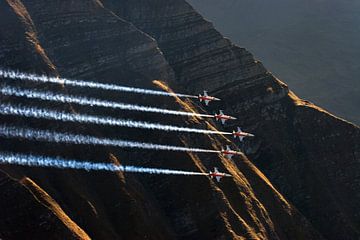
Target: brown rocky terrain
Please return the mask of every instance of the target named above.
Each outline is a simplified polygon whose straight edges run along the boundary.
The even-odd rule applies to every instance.
[[[357,105],[360,101],[360,92],[358,76],[360,76],[360,27],[360,2],[356,0],[339,1],[335,0],[318,1],[310,0],[275,0],[271,1],[255,0],[189,0],[188,2],[206,18],[214,22],[216,29],[229,38],[235,43],[244,46],[263,62],[266,67],[280,79],[284,79],[291,89],[303,98],[309,100],[333,113],[360,126],[360,112]]]
[[[141,166],[179,169],[193,171],[207,171],[215,166],[235,177],[217,183],[205,177],[149,176],[124,173],[98,173],[78,171],[2,166],[0,189],[5,193],[0,196],[0,208],[8,210],[0,212],[0,239],[88,239],[342,239],[358,239],[360,235],[359,194],[359,128],[332,115],[315,106],[296,97],[285,84],[276,79],[247,51],[234,45],[220,34],[183,0],[119,0],[81,0],[75,1],[7,0],[0,3],[0,62],[2,67],[78,79],[154,88],[153,79],[165,81],[165,85],[156,82],[156,87],[170,87],[177,91],[197,93],[206,87],[211,93],[224,99],[208,108],[209,113],[221,108],[240,119],[224,128],[230,130],[239,124],[256,135],[255,139],[247,141],[241,147],[246,154],[231,161],[215,155],[131,150],[105,147],[63,145],[16,139],[1,138],[0,150],[39,154],[100,162],[108,161]],[[130,129],[0,116],[2,123],[141,141],[219,149],[225,143],[236,145],[226,138],[202,135],[167,133]],[[203,128],[214,127],[215,123],[178,117],[164,117],[152,114],[142,114],[60,104],[0,96],[1,102],[19,103],[83,113],[89,113]],[[20,83],[28,88],[47,89],[128,102],[196,111],[206,111],[196,103],[177,101],[171,98],[138,96],[70,87],[29,83]],[[9,84],[20,84],[7,79],[0,80]]]

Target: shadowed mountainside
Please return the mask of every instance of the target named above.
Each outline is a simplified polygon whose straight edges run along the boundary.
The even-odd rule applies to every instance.
[[[243,155],[231,161],[215,155],[132,150],[104,147],[63,145],[15,139],[1,138],[0,150],[39,154],[100,162],[104,161],[141,166],[180,169],[194,171],[207,171],[215,166],[235,176],[218,184],[206,177],[148,176],[123,173],[89,172],[4,166],[0,189],[10,193],[0,197],[0,208],[6,207],[12,194],[25,196],[13,199],[15,215],[0,213],[0,225],[6,232],[0,231],[0,237],[7,239],[29,238],[34,239],[56,236],[72,239],[149,239],[322,239],[322,234],[328,238],[356,239],[359,234],[357,210],[359,201],[358,190],[359,129],[294,96],[284,84],[276,79],[247,51],[234,45],[223,37],[185,2],[180,0],[160,1],[106,1],[84,0],[79,1],[9,0],[0,3],[0,25],[0,61],[3,67],[102,82],[154,88],[153,79],[165,80],[174,90],[196,93],[206,87],[215,95],[221,97],[223,109],[240,119],[225,129],[229,130],[239,123],[258,137],[242,146],[250,159]],[[90,125],[0,116],[1,123],[132,140],[219,149],[224,143],[233,144],[222,136],[183,134]],[[196,103],[164,97],[151,97],[62,86],[15,82],[8,79],[0,79],[4,83],[36,89],[46,89],[133,103],[204,112]],[[179,117],[165,117],[153,114],[143,114],[90,107],[64,105],[19,98],[1,96],[1,102],[21,103],[25,105],[35,105],[81,113],[89,113],[201,128],[212,128],[215,123]],[[20,232],[12,227],[20,217],[22,223],[31,222],[31,228],[23,227]],[[269,177],[270,181],[253,165],[252,160]],[[54,222],[56,229],[50,234],[49,221]],[[156,82],[156,86],[166,88],[166,84]],[[214,105],[208,111],[213,111],[221,105]],[[49,200],[55,208],[46,207]],[[334,229],[325,229],[329,222]],[[310,182],[321,176],[322,181]],[[332,153],[340,143],[337,154]],[[330,194],[330,189],[338,194]],[[319,204],[327,204],[322,209]]]
[[[289,86],[301,96],[354,123],[360,125],[360,112],[357,107],[360,100],[360,88],[358,83],[360,74],[360,2],[356,0],[337,1],[333,0],[322,1],[296,0],[289,1],[283,0],[266,1],[262,0],[190,0],[189,2],[208,19],[214,22],[215,26],[226,36],[230,38],[236,43],[246,47],[258,58],[262,60],[268,69],[281,79],[285,79]]]

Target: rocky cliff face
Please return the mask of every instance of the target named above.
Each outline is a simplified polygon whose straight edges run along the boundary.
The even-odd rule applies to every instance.
[[[196,93],[203,90],[201,83],[205,82],[209,84],[210,90],[219,88],[224,86],[224,84],[228,84],[250,78],[252,79],[256,76],[265,74],[266,71],[260,62],[256,61],[249,52],[234,45],[213,28],[212,24],[206,21],[189,5],[184,1],[173,0],[165,3],[161,1],[153,1],[157,3],[145,1],[103,1],[104,5],[132,23],[143,31],[155,38],[169,63],[175,71],[177,78],[181,85],[187,86],[189,90]]]
[[[360,230],[358,213],[349,211],[348,205],[352,209],[359,209],[357,193],[360,186],[358,181],[359,159],[359,128],[333,116],[307,102],[300,100],[282,83],[269,73],[245,50],[233,45],[216,31],[187,4],[180,1],[162,2],[161,7],[151,4],[143,4],[143,1],[124,1],[116,6],[109,4],[109,7],[155,38],[175,72],[179,83],[186,83],[189,91],[198,91],[205,87],[213,93],[225,100],[220,104],[226,111],[240,118],[229,130],[239,124],[256,133],[259,138],[255,141],[245,145],[244,149],[285,195],[294,202],[325,236],[331,239],[357,239]],[[135,14],[138,12],[150,12],[151,14]],[[349,172],[349,168],[358,170]]]
[[[219,31],[230,38],[233,42],[250,49],[253,54],[261,59],[266,67],[279,78],[284,79],[291,89],[303,98],[313,101],[336,115],[360,125],[360,112],[357,105],[360,100],[360,90],[357,83],[360,75],[359,61],[360,51],[360,32],[357,27],[360,22],[360,2],[355,0],[341,1],[332,0],[320,1],[295,0],[291,1],[281,0],[266,1],[258,0],[189,0],[188,2],[203,14],[205,18],[210,19]]]
[[[1,222],[0,227],[1,237],[4,239],[20,239],[26,237],[29,239],[47,239],[50,235],[54,239],[90,239],[87,234],[83,231],[70,219],[67,216],[51,197],[46,194],[42,189],[29,179],[25,178],[20,182],[14,180],[9,177],[5,173],[1,172],[1,191],[2,189],[1,204],[2,210],[0,222]],[[31,221],[32,218],[36,221]]]
[[[0,21],[0,61],[3,67],[49,73],[65,77],[88,79],[104,82],[146,87],[152,87],[152,79],[164,80],[178,91],[185,90],[196,93],[205,87],[225,101],[220,102],[224,110],[240,118],[231,128],[239,123],[257,135],[256,139],[242,146],[251,159],[242,156],[231,161],[215,156],[165,152],[127,150],[101,147],[41,144],[31,141],[1,139],[1,149],[50,155],[55,155],[98,162],[105,161],[143,166],[205,171],[215,166],[234,175],[234,179],[228,179],[218,184],[207,178],[199,178],[151,176],[24,168],[9,166],[1,168],[14,179],[11,184],[0,184],[0,188],[14,195],[23,194],[27,203],[5,215],[0,215],[0,220],[7,224],[6,233],[0,232],[0,237],[7,239],[18,239],[32,232],[41,232],[44,226],[40,217],[26,217],[36,212],[50,215],[48,222],[56,222],[56,235],[69,239],[197,239],[322,239],[322,235],[330,239],[356,239],[359,233],[358,199],[359,129],[297,98],[244,49],[235,46],[225,39],[184,1],[138,1],[85,0],[77,1],[8,0],[0,4],[0,16],[5,16],[6,21]],[[222,137],[201,136],[186,134],[166,134],[120,128],[61,123],[50,121],[39,121],[17,118],[1,117],[1,122],[100,136],[210,148],[218,148],[229,140]],[[215,124],[211,121],[197,124],[191,119],[139,114],[67,105],[58,105],[23,99],[1,97],[1,101],[45,106],[57,109],[68,109],[76,112],[132,118],[205,128]],[[74,88],[26,84],[27,88],[46,88],[108,99],[203,111],[199,106],[190,102],[173,102],[161,97],[140,97]],[[22,222],[32,221],[31,229],[23,227],[20,232],[10,226],[20,218],[18,213],[25,213]],[[5,207],[10,195],[1,195],[0,206]],[[33,237],[42,238],[53,236],[49,231],[43,231],[42,235]],[[256,163],[265,174],[261,173],[251,162]],[[50,203],[55,207],[42,209]],[[219,107],[214,104],[210,112]],[[330,220],[332,228],[326,228]],[[3,82],[13,83],[5,78]]]

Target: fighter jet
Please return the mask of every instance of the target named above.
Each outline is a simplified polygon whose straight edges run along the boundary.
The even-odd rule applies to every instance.
[[[235,155],[241,155],[241,152],[236,151],[231,149],[229,145],[226,145],[226,149],[225,150],[223,149],[221,150],[221,154],[225,156],[226,158],[230,159]]]
[[[224,177],[232,177],[232,175],[224,173],[219,172],[217,168],[215,166],[214,171],[215,172],[210,171],[209,174],[210,177],[213,178],[215,177],[217,181],[217,182],[221,182],[219,181]]]
[[[250,133],[244,132],[242,131],[240,127],[238,127],[236,132],[235,129],[232,133],[234,137],[234,138],[239,137],[239,140],[242,141],[244,141],[242,140],[246,137],[254,137],[254,135]]]
[[[224,123],[228,120],[234,120],[237,118],[227,115],[226,116],[223,112],[223,110],[221,110],[220,109],[219,114],[215,114],[214,117],[218,122],[219,120],[223,123],[221,124],[226,124]]]
[[[207,91],[204,90],[204,95],[199,94],[198,98],[200,101],[200,102],[204,101],[206,106],[208,106],[209,102],[212,101],[220,101],[220,99],[215,97],[211,96],[208,95]]]

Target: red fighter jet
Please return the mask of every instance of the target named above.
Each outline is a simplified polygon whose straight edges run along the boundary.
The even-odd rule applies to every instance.
[[[212,101],[220,101],[220,99],[215,97],[211,96],[208,95],[207,91],[204,90],[204,95],[199,94],[198,98],[200,101],[200,102],[204,101],[206,106],[208,106],[209,102]]]
[[[208,175],[212,178],[214,178],[214,176],[219,183],[220,181],[223,177],[232,177],[232,175],[224,173],[219,172],[217,168],[215,166],[214,171],[215,172],[210,171]]]
[[[219,120],[223,123],[221,124],[226,124],[224,123],[228,120],[236,120],[236,118],[228,115],[225,115],[223,112],[223,110],[221,110],[220,109],[219,114],[215,114],[214,117],[218,122]]]
[[[221,154],[225,156],[226,158],[230,159],[235,155],[241,155],[241,152],[236,151],[231,149],[229,145],[226,145],[226,149],[225,150],[223,149],[221,150]]]
[[[237,131],[233,131],[233,133],[232,133],[234,137],[234,138],[239,137],[239,140],[242,141],[244,141],[242,140],[246,137],[254,137],[254,135],[250,133],[244,132],[242,131],[240,127],[239,128],[238,126]]]

